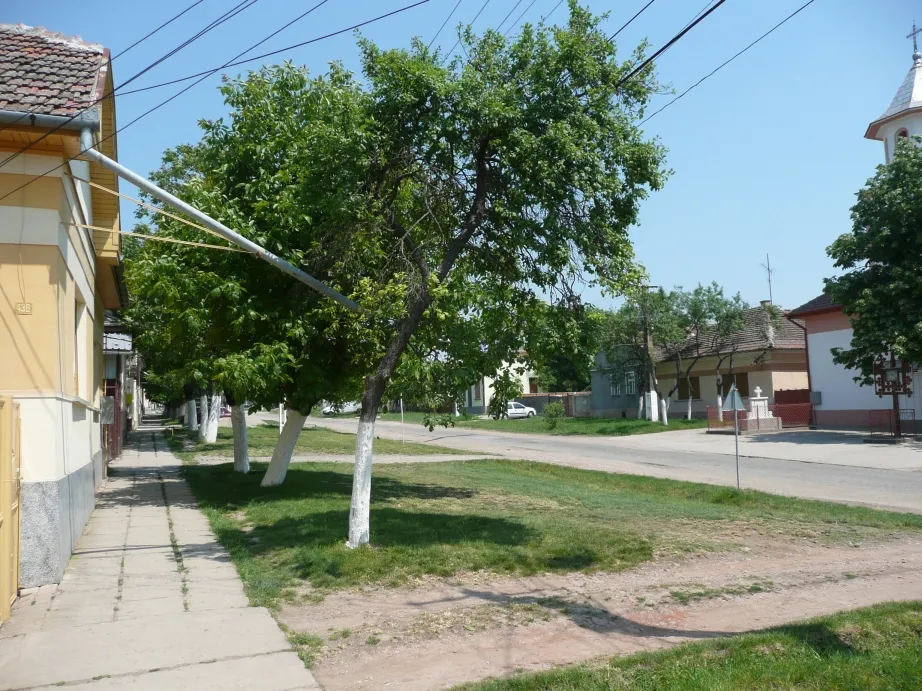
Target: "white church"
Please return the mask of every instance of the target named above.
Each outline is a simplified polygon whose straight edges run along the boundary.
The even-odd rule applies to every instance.
[[[793,310],[788,316],[806,324],[806,343],[809,387],[814,405],[816,424],[820,427],[857,428],[863,429],[872,426],[872,418],[880,418],[871,412],[893,409],[892,396],[877,397],[874,387],[860,386],[853,381],[856,373],[832,362],[831,348],[850,348],[852,336],[851,323],[840,307],[826,295],[822,295]],[[912,36],[914,41],[913,64],[887,110],[869,125],[865,134],[866,138],[883,142],[886,163],[891,161],[897,142],[900,138],[922,135],[922,55],[915,42],[917,31],[914,26]],[[917,421],[922,419],[922,369],[912,371],[914,396],[900,396],[899,409],[907,411],[903,416],[914,416]]]

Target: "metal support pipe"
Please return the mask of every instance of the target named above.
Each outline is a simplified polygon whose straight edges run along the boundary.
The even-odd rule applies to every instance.
[[[88,129],[81,132],[81,147],[83,156],[114,172],[122,178],[167,204],[190,216],[229,241],[273,265],[319,292],[327,296],[354,311],[358,311],[358,304],[309,275],[305,272],[239,234],[139,175],[95,150],[92,133]]]

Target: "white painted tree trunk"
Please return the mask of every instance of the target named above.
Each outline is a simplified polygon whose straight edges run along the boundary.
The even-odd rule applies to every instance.
[[[231,419],[233,435],[234,457],[234,471],[242,473],[248,473],[250,469],[248,453],[248,433],[246,421],[247,411],[247,406],[245,405],[236,405],[231,407]]]
[[[690,392],[687,402],[687,420],[692,420],[692,397]]]
[[[204,443],[206,439],[207,423],[209,411],[209,397],[204,394],[200,396],[198,405],[201,421],[198,425],[198,438],[199,442]]]
[[[637,419],[644,419],[645,400],[645,396],[643,392],[641,392],[638,401]]]
[[[672,400],[671,396],[669,397],[660,397],[660,407],[661,421],[664,425],[668,426],[668,412],[671,405]]]
[[[285,423],[282,428],[268,468],[261,482],[261,486],[266,487],[280,485],[285,479],[292,455],[304,425],[307,416],[294,409],[287,409]]]
[[[371,488],[374,433],[376,413],[372,410],[370,415],[366,415],[363,411],[357,430],[353,490],[349,522],[349,536],[347,544],[348,548],[356,548],[368,543],[370,538],[370,496]]]
[[[215,394],[208,397],[208,407],[207,416],[203,414],[204,434],[204,441],[207,443],[215,443],[217,439],[221,407],[221,398],[220,394]]]
[[[197,409],[195,398],[192,398],[186,401],[186,426],[187,430],[192,431],[198,430]]]

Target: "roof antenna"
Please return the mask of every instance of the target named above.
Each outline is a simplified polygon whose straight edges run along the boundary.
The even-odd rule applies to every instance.
[[[770,258],[768,254],[766,254],[766,263],[760,265],[767,271],[767,275],[769,290],[769,303],[773,305],[772,286],[772,279],[773,271],[770,264]]]

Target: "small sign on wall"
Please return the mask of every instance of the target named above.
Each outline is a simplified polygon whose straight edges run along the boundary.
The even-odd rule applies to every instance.
[[[20,302],[21,303],[16,303],[15,307],[17,315],[23,316],[32,314],[32,303]]]
[[[100,424],[113,424],[115,420],[115,402],[113,396],[102,396],[100,400]]]

